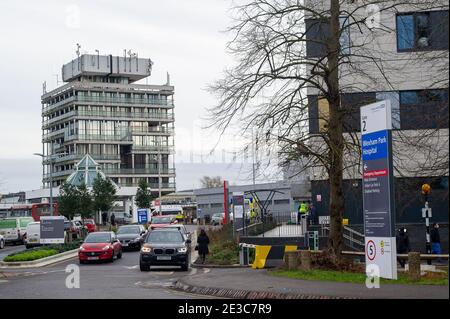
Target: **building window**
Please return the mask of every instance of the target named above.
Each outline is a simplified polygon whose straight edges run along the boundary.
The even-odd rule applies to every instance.
[[[444,89],[436,89],[433,90],[400,91],[400,121],[401,129],[425,129],[448,128],[448,123],[449,119],[448,112],[448,90]]]
[[[307,40],[306,43],[306,47],[307,57],[322,57],[327,55],[327,46],[326,44],[331,36],[329,20],[311,19],[305,19],[306,28],[305,35]],[[341,16],[339,18],[341,30],[340,38],[339,40],[341,48],[341,53],[345,55],[350,54],[350,37],[349,16]]]
[[[426,12],[401,14],[397,15],[397,45],[398,51],[410,51],[431,49],[435,50],[448,49],[448,11],[433,11],[431,12]]]

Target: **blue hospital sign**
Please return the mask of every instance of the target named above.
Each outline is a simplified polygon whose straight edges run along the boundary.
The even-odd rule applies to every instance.
[[[146,224],[148,221],[148,210],[146,209],[138,209],[137,211],[138,219],[138,223],[141,224]]]
[[[365,236],[366,267],[375,263],[379,268],[381,278],[397,279],[395,227],[395,211],[393,185],[393,171],[391,146],[391,110],[390,101],[386,100],[361,107],[362,151],[362,168],[364,230]]]

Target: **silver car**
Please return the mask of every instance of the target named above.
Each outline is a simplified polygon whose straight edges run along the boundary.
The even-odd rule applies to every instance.
[[[3,236],[1,234],[0,237],[0,249],[3,249],[5,245],[5,240]]]

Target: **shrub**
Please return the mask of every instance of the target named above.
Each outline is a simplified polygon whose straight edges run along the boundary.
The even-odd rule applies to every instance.
[[[40,249],[42,250],[26,251],[5,257],[3,261],[7,262],[31,261],[51,256],[57,254],[58,254],[58,250],[54,249]]]

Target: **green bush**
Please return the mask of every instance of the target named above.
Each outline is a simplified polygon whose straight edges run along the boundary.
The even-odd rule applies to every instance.
[[[79,248],[81,241],[77,240],[69,244],[62,244],[46,245],[33,248],[18,252],[13,253],[4,258],[4,262],[23,261],[30,261],[43,258],[60,253],[61,253]]]
[[[6,262],[14,262],[27,261],[31,261],[51,256],[57,254],[58,254],[58,250],[54,249],[40,249],[42,250],[26,251],[5,257],[4,260]]]

